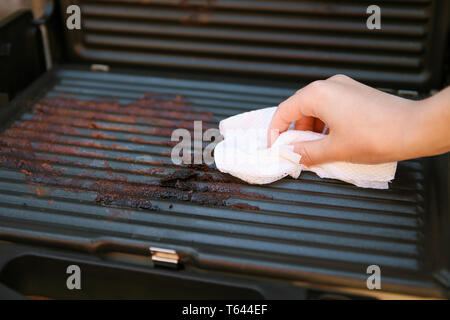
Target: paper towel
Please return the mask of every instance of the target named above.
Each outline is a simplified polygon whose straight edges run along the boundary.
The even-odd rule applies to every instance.
[[[276,107],[272,107],[248,112],[231,117],[221,121],[219,126],[220,132],[224,138],[215,148],[214,155],[216,166],[222,172],[228,173],[252,184],[267,184],[278,180],[288,175],[294,178],[298,178],[302,170],[312,171],[322,178],[337,179],[351,183],[357,186],[367,188],[388,189],[388,182],[395,178],[397,162],[372,165],[356,164],[345,162],[335,162],[307,167],[299,163],[301,158],[299,154],[293,152],[293,143],[297,142],[320,139],[324,135],[309,131],[289,130],[281,134],[271,148],[267,148],[267,139],[268,129]]]

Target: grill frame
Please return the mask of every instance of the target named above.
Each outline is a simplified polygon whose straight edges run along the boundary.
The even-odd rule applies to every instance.
[[[273,252],[264,254],[241,251],[225,250],[219,250],[217,245],[212,246],[177,242],[169,242],[159,239],[137,241],[127,237],[107,236],[101,232],[81,232],[75,228],[70,226],[69,220],[62,225],[65,234],[57,234],[55,229],[39,226],[43,223],[38,221],[31,227],[29,222],[33,223],[33,218],[26,223],[19,218],[15,219],[10,213],[2,219],[4,223],[0,233],[0,237],[5,240],[68,248],[97,254],[101,252],[114,251],[133,253],[145,255],[149,246],[170,247],[180,252],[185,265],[211,270],[232,272],[257,275],[265,277],[302,281],[317,285],[321,284],[334,285],[338,287],[346,287],[363,289],[365,285],[365,275],[363,270],[356,272],[354,267],[348,269],[348,261],[342,260],[334,260],[331,264],[327,262],[329,270],[320,272],[317,263],[313,263],[313,268],[307,258],[303,263],[293,265],[293,260],[273,256]],[[417,248],[424,250],[417,254],[411,254],[421,261],[417,270],[406,271],[409,269],[392,267],[383,281],[385,291],[423,296],[443,297],[443,292],[432,278],[438,270],[437,257],[442,249],[441,243],[431,230],[435,230],[438,212],[431,206],[436,204],[428,193],[431,192],[430,184],[434,184],[430,173],[431,160],[425,160],[423,166],[413,162],[406,166],[406,170],[400,168],[400,181],[403,172],[404,177],[411,176],[412,171],[412,182],[406,178],[405,187],[410,188],[418,184],[422,191],[413,194],[413,198],[406,197],[408,204],[415,196],[424,197],[421,212],[416,218],[424,221],[424,226],[418,229],[422,235]],[[38,97],[45,87],[51,93],[53,89],[58,86],[59,79],[71,74],[86,75],[92,79],[109,78],[117,79],[119,78],[131,80],[130,86],[137,80],[142,81],[145,77],[156,78],[162,75],[144,71],[137,73],[133,71],[116,69],[109,73],[91,73],[86,66],[64,66],[47,73],[31,86],[19,97],[12,102],[7,108],[3,109],[0,117],[3,121],[8,120],[2,126],[2,131],[18,120]],[[357,200],[361,203],[370,206],[365,209],[371,211],[370,207],[379,200],[384,201],[382,195],[386,196],[391,193],[383,193],[361,190],[354,187],[347,187],[341,183],[337,183],[333,190],[339,189],[352,194],[354,199],[345,193],[331,198],[340,201],[341,205],[345,205],[346,201],[350,204],[356,199],[364,199],[363,195],[369,196],[370,201]],[[210,216],[214,219],[223,219],[223,215],[232,214],[236,217],[236,228],[242,223],[242,219],[247,215],[249,219],[267,217],[267,209],[262,208],[263,214],[234,209],[221,213],[216,208]],[[313,203],[318,200],[317,196],[326,190],[327,184],[332,183],[328,187],[333,186],[333,182],[321,182],[311,174],[306,176],[303,175],[304,183],[317,188],[311,194],[317,197],[311,199]],[[164,76],[178,83],[189,83],[190,79],[195,77],[198,85],[201,75],[176,74],[170,73]],[[217,77],[214,81],[222,81],[220,86],[215,87],[227,88],[227,84],[231,88],[238,88],[232,78]],[[312,255],[323,255],[321,245],[309,245]],[[326,218],[316,222],[316,226],[309,230],[313,235],[315,228],[323,228],[330,217]],[[407,224],[401,227],[402,224],[411,220],[397,220],[402,222],[396,228],[412,230]],[[351,205],[352,210],[341,210],[342,214],[349,214],[359,202]],[[380,224],[383,220],[378,215],[368,214],[372,219],[377,218]],[[95,219],[89,222],[87,219],[85,227],[90,225],[95,229]],[[402,244],[415,243],[407,240],[395,240]],[[51,205],[43,205],[42,209],[51,211]],[[277,219],[278,214],[271,218],[275,224],[280,223]],[[262,86],[263,81],[255,81],[254,86]],[[314,217],[304,217],[304,221],[314,221]],[[82,212],[81,208],[77,209],[76,204],[73,203],[75,212]],[[265,222],[266,231],[270,231],[270,223]],[[208,83],[214,87],[212,79],[208,77]],[[261,200],[249,204],[262,205]],[[142,210],[136,209],[136,215],[142,214]],[[303,193],[304,202],[305,192],[301,189],[295,192]],[[392,199],[403,199],[397,195],[394,195]],[[32,201],[39,201],[39,196],[32,196],[36,199]],[[102,219],[100,215],[97,219],[101,223]],[[6,195],[0,195],[4,201]],[[349,248],[350,252],[359,252]],[[277,203],[273,203],[272,208],[276,207]],[[245,87],[241,87],[241,91],[245,91]],[[17,113],[15,117],[11,117],[13,113]],[[413,236],[410,240],[415,239],[420,239]],[[86,197],[85,204],[90,200]],[[163,206],[165,201],[159,201]],[[347,223],[341,221],[341,226]],[[48,222],[52,223],[53,216]],[[282,92],[289,92],[285,88]],[[260,104],[253,107],[260,108]],[[324,203],[318,207],[328,205]],[[362,224],[371,224],[367,221]],[[351,255],[346,256],[352,260]],[[198,88],[200,92],[206,92]],[[403,208],[399,212],[405,212]],[[355,236],[354,231],[353,234],[350,238]],[[326,235],[322,230],[321,234]],[[59,197],[64,194],[59,193]],[[285,225],[285,221],[280,224]],[[405,272],[410,275],[405,276]],[[28,196],[33,195],[29,192]],[[386,254],[385,250],[382,256]],[[355,277],[357,273],[359,278]]]

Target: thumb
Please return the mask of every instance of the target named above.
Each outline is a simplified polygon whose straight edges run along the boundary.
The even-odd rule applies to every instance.
[[[294,152],[295,152],[301,155],[300,163],[306,166],[310,166],[325,162],[331,160],[330,151],[328,147],[329,137],[327,136],[317,140],[310,141],[306,141],[294,143]]]

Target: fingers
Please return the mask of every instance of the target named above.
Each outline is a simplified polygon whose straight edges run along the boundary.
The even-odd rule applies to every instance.
[[[312,121],[307,119],[311,117],[320,118],[322,101],[322,97],[326,92],[326,88],[327,84],[323,80],[319,80],[312,83],[296,92],[295,94],[280,104],[277,109],[273,117],[269,127],[268,138],[268,146],[270,147],[274,141],[278,138],[279,134],[287,130],[292,122],[296,121],[297,128],[309,128],[311,131],[314,127]]]
[[[268,138],[268,146],[270,147],[280,134],[288,129],[291,123],[295,121],[295,130],[306,130],[318,132],[323,132],[325,126],[325,122],[330,125],[325,118],[329,113],[326,108],[332,108],[343,87],[353,86],[364,87],[366,86],[344,75],[336,75],[324,80],[314,81],[305,87],[299,90],[292,96],[279,105],[273,117],[269,127]]]
[[[292,100],[296,100],[296,94],[295,94],[280,104],[277,109],[272,119],[269,127],[268,142],[268,146],[270,147],[274,141],[278,138],[279,134],[287,130],[292,122],[301,119],[301,113],[298,107],[295,107],[295,101],[293,103]]]
[[[337,75],[332,76],[327,79],[327,81],[331,81],[344,84],[355,84],[360,83],[345,75],[341,74],[337,74]]]
[[[315,123],[315,119],[311,117],[303,117],[295,122],[294,130],[313,131],[314,129]]]
[[[325,123],[319,119],[313,119],[315,120],[314,123],[314,127],[312,131],[320,133],[322,133],[324,129],[325,125]]]
[[[319,119],[318,119],[311,117],[304,117],[301,119],[296,121],[295,123],[294,130],[311,131],[321,133],[323,132],[325,125],[325,123]]]
[[[318,140],[301,142],[294,144],[294,152],[301,154],[301,159],[300,163],[306,166],[310,166],[334,160],[332,151],[329,145],[329,137],[327,136]]]

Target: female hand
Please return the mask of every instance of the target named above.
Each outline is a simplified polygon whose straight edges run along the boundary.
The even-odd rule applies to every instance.
[[[343,75],[337,75],[325,80],[315,81],[298,91],[292,96],[280,104],[271,122],[268,134],[270,146],[282,132],[286,131],[291,123],[295,121],[295,129],[322,132],[325,123],[329,129],[329,133],[323,139],[295,144],[294,150],[302,156],[301,163],[307,166],[332,161],[346,161],[356,163],[373,164],[401,160],[446,152],[450,150],[450,90],[445,90],[435,96],[423,101],[414,101],[388,94],[365,85]]]

